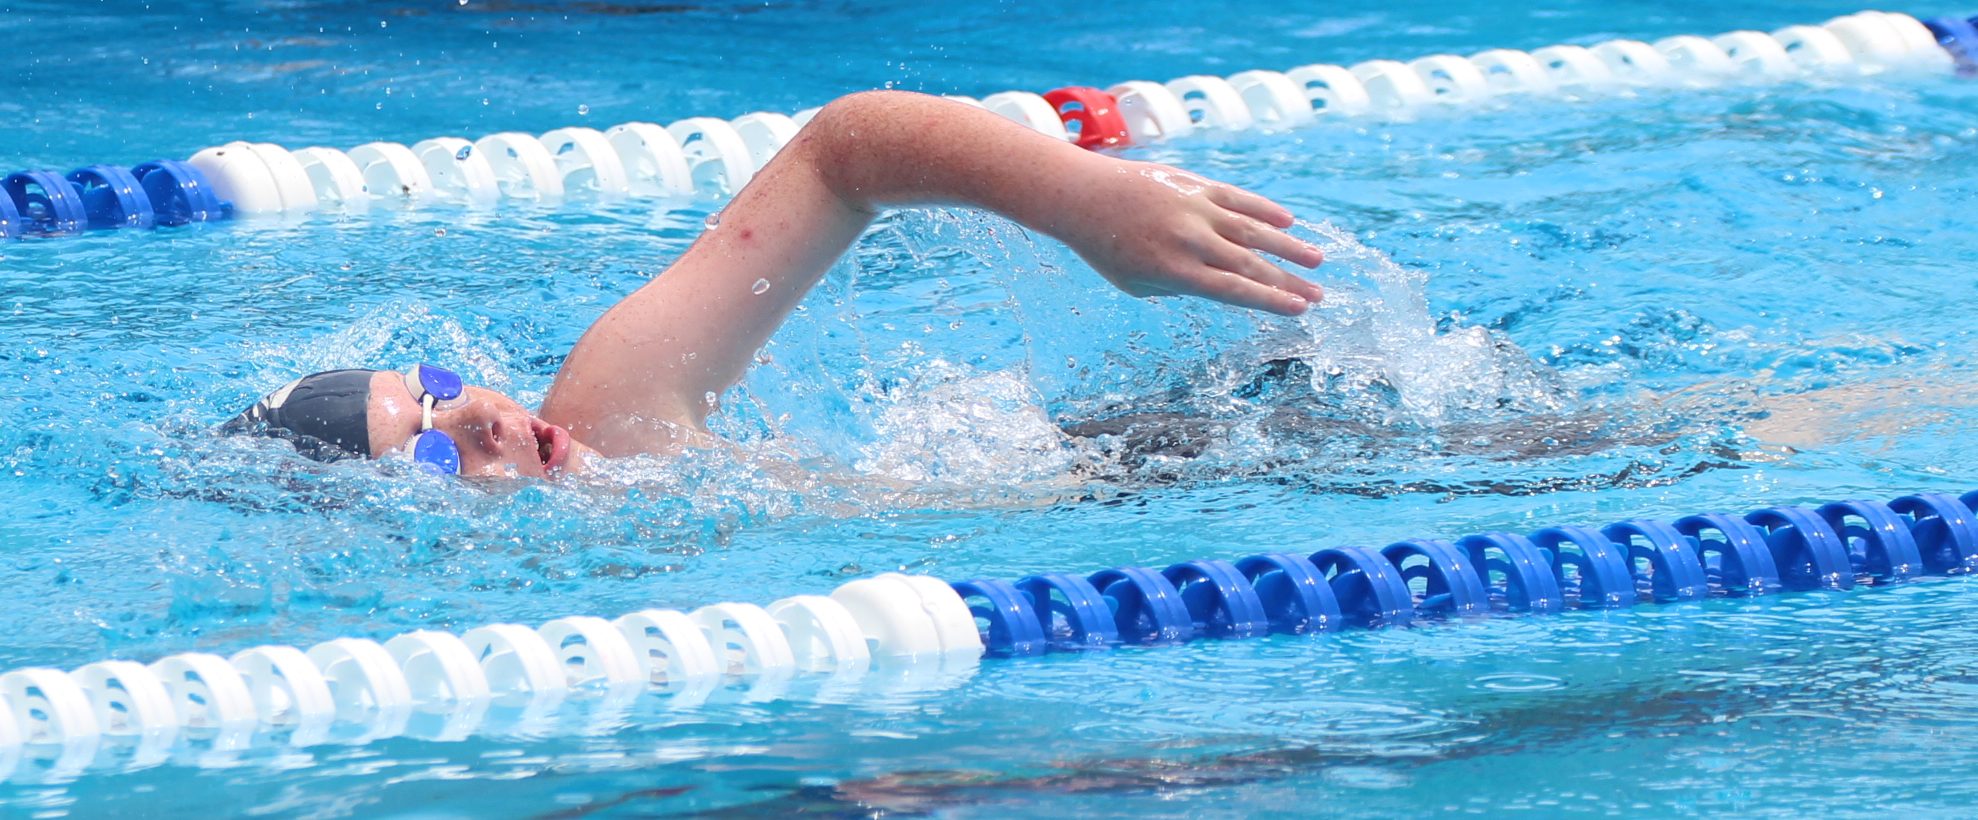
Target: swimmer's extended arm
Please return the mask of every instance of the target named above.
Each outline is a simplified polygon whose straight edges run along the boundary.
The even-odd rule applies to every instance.
[[[1038,134],[991,113],[940,98],[901,92],[865,92],[840,99],[825,107],[723,210],[718,226],[708,230],[667,271],[610,309],[587,331],[564,364],[541,411],[543,417],[608,455],[665,451],[685,431],[700,430],[716,396],[741,378],[755,353],[884,206],[936,203],[966,205],[990,209],[1065,242],[1114,285],[1135,296],[1192,295],[1289,315],[1301,313],[1322,295],[1318,287],[1263,260],[1254,251],[1268,252],[1308,268],[1320,264],[1321,251],[1280,231],[1293,221],[1290,212],[1257,195],[1164,166],[1114,159]]]

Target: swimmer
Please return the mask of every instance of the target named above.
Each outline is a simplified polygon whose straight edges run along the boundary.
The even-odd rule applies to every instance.
[[[884,207],[957,204],[988,209],[1064,242],[1111,284],[1134,297],[1191,296],[1283,315],[1298,315],[1323,297],[1322,289],[1262,258],[1260,251],[1310,269],[1323,262],[1321,250],[1284,232],[1294,221],[1290,212],[1264,197],[1167,166],[1108,157],[1041,135],[979,108],[914,93],[877,91],[850,95],[828,104],[723,210],[718,225],[704,232],[666,271],[609,309],[591,325],[567,357],[538,414],[497,391],[463,384],[453,372],[424,364],[400,371],[342,370],[312,374],[278,389],[223,426],[223,432],[279,436],[313,459],[408,457],[437,472],[470,476],[555,476],[580,472],[592,458],[670,453],[714,441],[705,424],[716,397],[740,380],[757,351]]]

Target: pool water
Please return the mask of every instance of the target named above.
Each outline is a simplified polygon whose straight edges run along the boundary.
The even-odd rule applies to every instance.
[[[1963,216],[1978,189],[1978,88],[1948,77],[1682,90],[1594,100],[1522,100],[1399,121],[1336,121],[1292,133],[1204,136],[1125,151],[1250,187],[1292,208],[1328,253],[1329,304],[1298,320],[1249,315],[1193,301],[1138,302],[1111,291],[1064,248],[985,214],[939,209],[886,216],[777,336],[716,424],[737,446],[669,463],[629,459],[590,481],[461,485],[385,465],[314,466],[271,442],[216,439],[208,428],[300,372],[433,361],[534,403],[592,317],[676,258],[721,204],[715,199],[318,216],[0,245],[0,589],[0,669],[244,647],[817,593],[882,570],[990,578],[1680,514],[1978,487],[1960,435],[1972,424],[1976,235]],[[161,766],[106,760],[79,777],[18,776],[0,789],[6,813],[525,816],[713,811],[1002,815],[1484,812],[1966,814],[1978,790],[1956,773],[1978,763],[1978,588],[1941,579],[1886,588],[1049,657],[874,676],[850,688],[800,681],[781,693],[735,686],[695,704],[658,697],[490,726],[470,738],[184,749]],[[1633,37],[1773,28],[1859,10],[1836,2],[1470,4],[1342,2],[1303,12],[1261,2],[1119,5],[468,3],[232,3],[201,12],[166,4],[15,2],[0,21],[15,50],[0,168],[127,164],[245,137],[297,147],[798,109],[871,86],[966,94]],[[1066,425],[1152,416],[1186,418],[1201,452],[1152,456],[1061,432]]]

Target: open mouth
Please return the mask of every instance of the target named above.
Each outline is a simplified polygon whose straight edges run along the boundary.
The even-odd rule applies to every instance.
[[[563,470],[570,450],[570,437],[567,431],[558,426],[531,417],[531,431],[537,443],[537,455],[546,474]]]

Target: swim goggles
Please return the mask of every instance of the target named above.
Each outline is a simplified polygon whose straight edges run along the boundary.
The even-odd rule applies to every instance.
[[[422,409],[421,427],[411,449],[413,460],[423,469],[440,475],[457,475],[461,468],[461,450],[449,434],[433,428],[434,409],[440,405],[459,399],[464,393],[462,378],[454,372],[425,364],[417,364],[404,373],[404,383]]]

